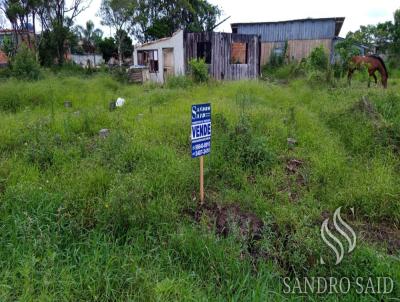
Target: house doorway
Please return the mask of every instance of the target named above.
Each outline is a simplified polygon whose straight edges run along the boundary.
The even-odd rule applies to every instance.
[[[163,48],[162,53],[163,51],[163,61],[164,65],[163,68],[164,76],[164,80],[168,78],[169,77],[174,76],[175,72],[174,71],[174,52],[173,48]]]

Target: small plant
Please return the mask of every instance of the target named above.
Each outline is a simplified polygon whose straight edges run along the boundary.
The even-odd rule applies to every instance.
[[[314,48],[314,50],[310,53],[309,60],[309,64],[311,69],[321,71],[326,71],[328,68],[329,60],[328,56],[325,51],[324,47],[321,44],[321,46]]]
[[[209,77],[208,72],[208,65],[206,64],[204,59],[193,59],[189,61],[189,66],[191,75],[195,83],[202,83],[207,82]]]
[[[282,54],[278,54],[274,52],[272,52],[272,53],[269,60],[268,67],[271,68],[276,68],[281,67],[284,63],[284,56]]]
[[[1,45],[1,49],[8,57],[12,57],[13,53],[14,55],[15,46],[12,40],[7,36],[5,36]]]
[[[40,66],[36,60],[35,55],[26,45],[22,44],[14,58],[11,65],[12,73],[15,77],[19,79],[32,80],[39,80],[41,73]]]

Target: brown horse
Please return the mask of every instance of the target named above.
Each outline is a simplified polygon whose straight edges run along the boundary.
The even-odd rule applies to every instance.
[[[348,81],[350,86],[352,76],[355,70],[359,69],[363,66],[367,66],[369,75],[368,87],[370,87],[370,77],[372,76],[377,84],[377,78],[375,72],[378,70],[381,75],[381,79],[383,87],[387,89],[387,85],[388,73],[385,64],[382,58],[376,55],[370,55],[366,56],[353,56],[350,62],[350,66],[348,72]]]

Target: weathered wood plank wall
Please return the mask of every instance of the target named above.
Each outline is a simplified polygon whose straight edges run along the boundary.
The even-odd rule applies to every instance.
[[[257,78],[259,74],[260,50],[260,46],[259,37],[255,35],[249,35],[211,32],[193,33],[189,33],[185,32],[184,37],[185,69],[188,70],[187,66],[189,61],[194,58],[197,58],[197,43],[202,42],[211,42],[211,64],[209,64],[209,72],[212,77],[218,80],[231,80],[250,79]],[[247,64],[232,64],[231,59],[231,43],[247,43]]]
[[[326,49],[327,54],[331,54],[332,43],[332,39],[318,39],[314,40],[288,40],[287,58],[290,60],[300,61],[300,60],[309,56],[313,49],[321,45]],[[262,42],[261,45],[261,65],[264,65],[269,62],[271,54],[275,48],[283,48],[286,42]]]

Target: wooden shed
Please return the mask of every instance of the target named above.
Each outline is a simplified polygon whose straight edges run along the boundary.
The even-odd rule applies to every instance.
[[[260,69],[260,41],[257,35],[234,34],[228,33],[205,32],[201,33],[184,33],[184,49],[186,68],[189,61],[194,58],[204,58],[209,67],[209,74],[214,78],[218,80],[230,80],[253,79],[258,77]]]
[[[218,80],[230,80],[253,79],[258,77],[260,70],[260,38],[256,35],[236,34],[212,32],[191,33],[180,30],[172,36],[140,45],[135,47],[134,56],[134,62],[135,66],[148,66],[150,74],[150,80],[162,83],[170,76],[183,75],[189,73],[189,60],[203,58],[209,67],[209,74],[214,78]]]
[[[261,36],[261,65],[268,63],[272,53],[279,54],[283,52],[286,42],[287,44],[287,51],[286,55],[289,60],[294,60],[298,61],[308,56],[314,48],[322,45],[330,56],[331,62],[335,60],[334,47],[345,19],[344,17],[335,17],[331,18],[305,19],[273,22],[243,23],[237,23],[231,24],[232,32],[240,34],[252,34]]]

